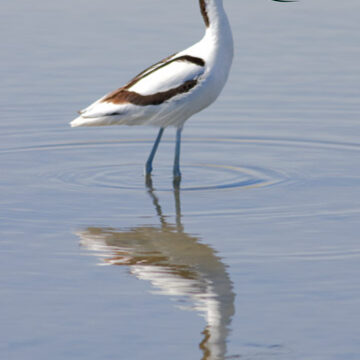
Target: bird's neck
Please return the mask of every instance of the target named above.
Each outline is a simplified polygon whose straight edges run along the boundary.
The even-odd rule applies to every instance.
[[[199,0],[201,12],[205,23],[206,29],[205,37],[211,40],[216,43],[220,43],[225,44],[232,47],[233,42],[231,30],[229,22],[223,6],[223,0]]]

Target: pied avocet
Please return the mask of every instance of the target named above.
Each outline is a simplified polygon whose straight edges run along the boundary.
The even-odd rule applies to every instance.
[[[206,28],[205,36],[194,45],[178,53],[172,55],[151,66],[139,74],[124,86],[104,96],[80,112],[80,116],[71,122],[71,127],[86,126],[123,125],[152,125],[160,128],[159,132],[145,167],[145,175],[150,176],[152,169],[152,163],[160,141],[165,128],[171,126],[177,128],[175,155],[173,171],[174,180],[179,181],[181,177],[179,162],[180,162],[180,146],[182,129],[186,120],[209,105],[217,99],[227,80],[233,57],[233,39],[230,25],[223,7],[223,0],[199,0],[200,9]],[[290,2],[285,0],[273,0],[281,2]]]

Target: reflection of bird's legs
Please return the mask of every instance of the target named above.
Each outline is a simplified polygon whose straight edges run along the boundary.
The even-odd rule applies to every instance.
[[[160,128],[159,132],[155,141],[152,149],[148,158],[145,165],[145,174],[147,178],[150,177],[152,170],[152,163],[157,150],[162,136],[164,131],[164,128]]]
[[[146,180],[146,184],[148,192],[152,200],[154,207],[155,205],[156,212],[159,218],[162,225],[165,226],[167,225],[166,221],[161,208],[159,200],[155,193],[151,176],[149,176]],[[181,214],[180,188],[174,188],[173,192],[174,196],[175,204],[176,228],[179,233],[184,231],[184,229],[181,220],[182,215]]]
[[[155,194],[153,186],[151,177],[147,178],[146,184],[148,191],[156,210],[156,212],[159,218],[162,225],[162,226],[166,226],[167,224],[165,220],[165,216],[163,215],[161,206],[160,205],[158,197]]]
[[[176,187],[178,188],[174,188],[175,209],[176,213],[176,227],[178,232],[183,232],[184,230],[184,228],[181,221],[181,209],[180,192],[180,188]]]

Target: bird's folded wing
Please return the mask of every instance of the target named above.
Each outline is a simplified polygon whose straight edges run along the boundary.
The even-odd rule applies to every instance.
[[[199,58],[186,55],[172,57],[166,61],[159,62],[138,75],[123,87],[103,97],[80,112],[82,117],[95,117],[113,115],[125,113],[129,110],[128,105],[158,105],[192,89],[205,70],[205,62]]]
[[[136,77],[125,86],[127,90],[136,92],[142,95],[151,95],[160,92],[164,92],[182,85],[187,81],[196,80],[204,73],[205,67],[205,63],[202,59],[195,57],[183,55],[181,56],[175,57],[159,66],[153,70],[146,72],[141,76]]]

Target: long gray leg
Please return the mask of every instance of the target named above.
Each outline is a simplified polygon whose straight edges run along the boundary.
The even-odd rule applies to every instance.
[[[145,175],[148,176],[151,174],[153,168],[152,167],[152,163],[157,150],[162,136],[164,131],[164,128],[160,128],[159,132],[156,139],[152,149],[148,158],[145,165]]]
[[[178,128],[176,134],[176,143],[175,152],[174,165],[173,169],[174,183],[178,184],[179,183],[181,179],[180,164],[180,153],[181,137],[182,127],[180,128]]]

